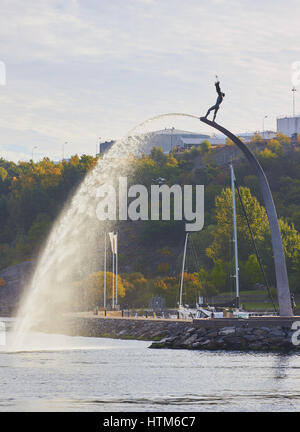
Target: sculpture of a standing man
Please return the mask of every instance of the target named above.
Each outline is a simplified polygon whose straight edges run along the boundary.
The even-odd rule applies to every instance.
[[[216,103],[216,104],[209,108],[205,117],[206,118],[207,118],[210,112],[213,111],[214,111],[213,123],[215,121],[216,115],[223,100],[225,96],[225,93],[222,93],[220,87],[220,83],[217,76],[216,77],[216,83],[215,83],[217,94],[218,92],[218,97]]]

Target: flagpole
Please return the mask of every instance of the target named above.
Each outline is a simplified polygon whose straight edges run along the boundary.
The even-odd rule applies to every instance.
[[[106,307],[106,253],[107,249],[106,244],[106,237],[107,235],[105,231],[104,240],[104,295],[103,304],[105,309]]]
[[[115,256],[116,262],[116,306],[118,303],[118,231],[116,234],[115,240],[116,239],[115,249],[116,257]]]
[[[114,257],[115,253],[114,255],[114,250],[112,250],[112,307],[114,310],[115,302],[115,297],[114,299],[115,294],[114,283],[115,285],[114,278],[115,268],[114,264],[115,262]]]
[[[232,195],[233,217],[234,239],[235,262],[235,275],[236,299],[236,307],[239,311],[239,273],[238,254],[237,233],[237,221],[236,214],[235,193],[235,183],[234,185],[235,178],[233,166],[234,165],[230,164],[231,176]]]

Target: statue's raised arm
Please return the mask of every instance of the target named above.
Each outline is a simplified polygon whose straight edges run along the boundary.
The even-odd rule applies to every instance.
[[[216,90],[218,94],[218,98],[217,99],[216,104],[209,108],[205,117],[206,118],[207,118],[210,112],[214,110],[214,114],[213,121],[215,121],[216,115],[223,100],[225,96],[225,93],[222,93],[220,87],[220,82],[217,76],[216,77],[217,81],[215,83]]]
[[[220,83],[218,80],[215,84],[216,90],[219,96],[222,95],[220,87]]]

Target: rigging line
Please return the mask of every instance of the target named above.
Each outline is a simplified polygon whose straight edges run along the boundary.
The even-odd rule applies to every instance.
[[[181,281],[181,277],[182,279],[182,292],[181,297],[182,303],[183,305],[183,297],[185,297],[185,303],[186,301],[186,290],[184,280],[185,269],[187,268],[187,255],[184,250],[183,254],[183,258],[182,256],[183,263],[180,274],[179,280]],[[187,237],[186,238],[185,236],[185,241],[187,241],[186,245],[186,249],[187,251],[188,244]],[[185,252],[185,256],[184,258],[184,254]],[[180,299],[180,295],[179,293],[179,297]],[[179,303],[180,305],[180,301],[179,299]],[[186,237],[187,235],[187,233],[186,232]],[[182,275],[183,272],[183,277]],[[181,285],[180,288],[181,290]],[[185,245],[185,243],[183,244]],[[185,246],[183,247],[185,248]]]
[[[197,254],[195,250],[195,247],[192,239],[191,244],[192,258],[191,256],[192,267],[191,265],[192,273],[193,273],[197,272],[198,268],[198,259]]]
[[[193,267],[194,270],[196,268],[197,270],[197,265],[198,259],[194,244],[192,238],[191,236],[191,249],[194,260]]]
[[[230,291],[230,295],[231,299],[233,298],[232,295],[233,290],[234,286],[233,287],[234,283],[232,275],[234,273],[233,266],[233,262],[232,245],[233,240],[232,237],[232,233],[231,233],[228,244],[229,259],[230,267],[229,279]]]
[[[238,194],[239,199],[242,209],[244,215],[246,219],[251,238],[260,268],[265,282],[269,297],[270,297],[273,307],[275,312],[278,313],[273,297],[271,293],[269,284],[266,277],[262,262],[254,237],[253,232],[251,228],[248,216],[241,196],[239,186],[236,180],[235,179],[235,183]]]
[[[195,272],[197,271],[197,258],[193,249],[192,250],[194,260],[193,258],[193,263],[192,267],[194,273]]]
[[[197,272],[199,271],[200,265],[200,261],[199,256],[196,249],[195,245],[193,243],[193,249],[195,261],[194,266],[194,271]]]
[[[203,253],[206,257],[206,249],[201,249],[199,245],[196,242],[196,244],[194,243],[195,248],[198,259],[200,260],[202,254],[203,256]]]
[[[190,236],[191,240],[191,250],[194,257],[193,270],[193,272],[197,271],[197,259],[196,255],[195,246],[193,241],[192,236]],[[197,304],[197,299],[198,295],[196,289],[195,289],[193,294],[195,295],[195,301]]]
[[[199,261],[200,263],[199,257],[199,253],[197,245],[195,245],[195,243],[192,237],[191,236],[193,246],[194,248],[195,253],[197,261],[196,264],[196,266]]]
[[[186,267],[192,272],[193,272],[195,264],[195,255],[194,253],[193,246],[192,242],[190,242],[190,246],[191,256],[187,259],[189,259],[189,267]]]

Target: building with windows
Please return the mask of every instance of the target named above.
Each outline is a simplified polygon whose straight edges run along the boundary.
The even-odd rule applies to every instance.
[[[210,136],[205,134],[178,130],[174,128],[170,128],[148,133],[143,135],[139,137],[140,144],[139,148],[141,153],[151,154],[150,153],[153,147],[161,147],[164,153],[169,153],[175,149],[182,149],[189,148],[192,146],[197,146],[201,144],[205,139],[210,139]],[[106,152],[116,141],[107,141],[99,144],[99,154]],[[191,145],[185,140],[190,140],[193,144]]]
[[[285,135],[292,137],[296,134],[300,134],[300,116],[298,115],[299,116],[295,116],[287,117],[289,116],[282,117],[278,117],[277,120],[277,132],[283,133]]]
[[[181,152],[187,150],[189,150],[194,147],[197,148],[206,140],[210,143],[213,148],[218,148],[224,146],[226,143],[226,137],[221,134],[210,136],[206,134],[179,130],[174,128],[170,128],[148,133],[138,136],[139,142],[139,149],[140,153],[150,154],[153,147],[161,147],[164,153],[169,153],[172,151]],[[266,143],[269,140],[276,137],[276,131],[267,130],[263,131],[240,133],[236,134],[246,143],[250,143],[256,133],[261,136]],[[99,144],[99,151],[98,155],[107,151],[115,143],[114,139],[110,141],[106,141]]]

